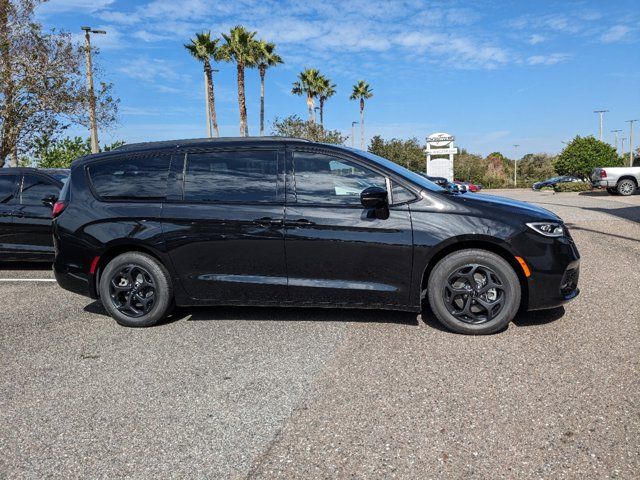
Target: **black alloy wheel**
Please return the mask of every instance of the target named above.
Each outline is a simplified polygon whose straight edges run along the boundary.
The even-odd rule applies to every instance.
[[[444,301],[451,315],[463,322],[476,325],[488,322],[495,318],[500,313],[505,302],[505,291],[503,287],[503,282],[497,273],[487,266],[478,264],[470,264],[454,270],[449,276],[442,292]]]
[[[150,273],[142,267],[134,264],[128,264],[111,275],[109,286],[110,297],[114,307],[120,312],[128,317],[137,318],[141,317],[149,313],[155,303],[156,295],[156,285]]]

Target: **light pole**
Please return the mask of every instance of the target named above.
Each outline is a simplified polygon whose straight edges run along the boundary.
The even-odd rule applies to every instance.
[[[629,158],[629,166],[632,167],[633,165],[633,150],[634,146],[633,141],[633,123],[639,120],[637,119],[632,119],[630,120],[626,120],[630,125],[630,130],[629,145],[630,149]]]
[[[618,133],[622,131],[621,129],[617,129],[615,130],[611,130],[612,134],[613,132],[615,137],[614,143],[615,141],[615,146],[616,154],[618,151]]]
[[[90,38],[90,34],[106,34],[106,31],[102,30],[94,30],[87,26],[80,27],[85,33],[85,47],[86,67],[87,83],[89,99],[89,115],[90,131],[91,153],[99,153],[99,146],[96,117],[96,100],[94,90],[92,71],[91,49]]]
[[[314,122],[317,123],[318,123],[318,119],[317,116],[320,109],[320,107],[314,107]]]
[[[517,150],[520,145],[518,144],[514,144],[515,153],[514,160],[514,188],[517,188]]]
[[[603,135],[603,117],[604,113],[610,112],[607,110],[595,110],[594,113],[598,113],[599,115],[599,140],[602,141]]]
[[[351,144],[353,149],[355,146],[354,140],[355,132],[355,125],[360,123],[356,121],[352,121],[351,124],[352,135],[351,136]]]
[[[621,156],[624,157],[624,143],[627,138],[625,137],[623,137],[619,140],[621,140]]]

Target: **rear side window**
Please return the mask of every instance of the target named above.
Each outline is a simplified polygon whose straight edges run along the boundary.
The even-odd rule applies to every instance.
[[[126,158],[90,165],[88,169],[92,184],[96,192],[101,198],[109,200],[165,200],[167,190],[167,182],[170,160],[170,155],[157,156]]]
[[[13,203],[14,196],[16,191],[17,177],[16,175],[0,175],[0,203]]]
[[[52,195],[58,198],[59,192],[59,188],[54,184],[41,177],[34,175],[24,175],[21,194],[21,203],[24,205],[34,205],[41,206],[43,197],[44,198]]]
[[[187,202],[270,202],[279,200],[279,195],[277,178],[278,166],[278,152],[274,150],[257,150],[255,151],[221,151],[204,153],[188,154],[184,183],[184,197]]]

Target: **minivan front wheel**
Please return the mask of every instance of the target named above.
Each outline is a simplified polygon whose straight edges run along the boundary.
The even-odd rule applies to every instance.
[[[455,332],[469,334],[489,334],[503,329],[515,316],[520,305],[521,293],[519,281],[516,273],[509,263],[498,255],[485,250],[471,249],[458,251],[448,255],[438,262],[431,273],[428,284],[428,296],[431,309],[442,324]]]
[[[143,327],[152,326],[167,316],[172,304],[173,296],[169,274],[161,263],[151,256],[140,252],[129,252],[120,255],[111,260],[101,274],[99,286],[101,300],[108,313],[121,325],[129,327]]]

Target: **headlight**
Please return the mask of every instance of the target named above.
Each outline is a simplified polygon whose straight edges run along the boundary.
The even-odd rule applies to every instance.
[[[555,222],[533,222],[526,224],[528,227],[540,234],[549,237],[561,237],[565,234],[565,230],[562,224]]]

